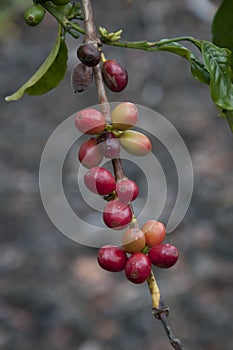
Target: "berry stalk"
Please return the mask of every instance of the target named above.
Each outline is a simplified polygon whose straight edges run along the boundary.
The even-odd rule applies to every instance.
[[[149,277],[145,277],[147,281],[151,296],[152,300],[152,312],[155,317],[161,321],[164,328],[168,336],[170,343],[174,349],[179,350],[184,350],[181,343],[178,339],[174,337],[167,322],[168,308],[163,306],[161,299],[159,288],[152,270],[147,263],[151,263],[150,262],[147,256],[139,252],[135,254],[139,254],[141,258],[148,260],[149,261],[144,261],[144,269],[150,271]],[[92,44],[98,47],[103,43],[98,39],[95,25],[92,7],[91,0],[82,0],[82,4],[84,16],[85,30],[85,34],[84,43]],[[93,67],[94,77],[102,113],[105,117],[106,123],[112,123],[111,117],[111,110],[105,88],[102,72],[99,64]],[[116,180],[121,180],[125,178],[124,170],[120,158],[115,158],[117,159],[112,159],[112,163]],[[131,271],[132,271],[132,266],[135,262],[130,260],[134,260],[133,254],[128,260],[128,265],[131,263],[129,271],[128,271],[126,267],[126,273]],[[138,226],[137,221],[134,214],[132,218],[134,225]],[[107,264],[107,260],[105,260],[101,263]],[[147,271],[143,271],[144,275],[145,276]],[[136,283],[141,283],[141,281],[133,282]],[[133,206],[130,204],[131,210]],[[137,278],[143,278],[142,274],[142,276]]]

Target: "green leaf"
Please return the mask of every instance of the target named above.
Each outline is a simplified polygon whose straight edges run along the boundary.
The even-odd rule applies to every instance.
[[[225,117],[227,120],[233,134],[233,111],[225,111]]]
[[[233,7],[233,0],[223,0],[219,8],[214,17],[212,24],[212,39],[213,43],[220,47],[227,48],[233,51],[233,19],[232,15]],[[231,65],[233,68],[233,57],[232,55],[231,61]]]
[[[233,110],[233,86],[231,81],[232,71],[230,65],[231,53],[232,52],[225,48],[220,48],[213,44],[207,41],[203,41],[202,46],[202,52],[205,65],[210,75],[210,84],[211,96],[216,105],[224,109],[229,110]]]
[[[56,41],[48,57],[34,75],[22,86],[13,94],[4,98],[8,101],[18,100],[26,93],[33,95],[37,95],[45,93],[57,86],[60,81],[63,77],[65,73],[66,69],[67,55],[67,48],[65,42],[61,38],[61,27],[59,24],[59,28],[57,36]]]

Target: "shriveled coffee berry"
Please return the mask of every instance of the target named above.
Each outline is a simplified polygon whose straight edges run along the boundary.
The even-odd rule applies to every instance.
[[[166,229],[163,223],[155,220],[149,220],[143,225],[141,229],[144,233],[146,238],[146,242],[147,246],[152,247],[161,243],[162,243],[165,238],[166,234]]]
[[[137,227],[133,228],[130,228],[123,234],[122,239],[122,246],[125,251],[132,254],[138,252],[139,252],[145,247],[146,241],[144,233]]]
[[[97,259],[100,266],[104,269],[108,271],[114,272],[118,272],[124,270],[127,260],[127,256],[124,250],[120,247],[112,245],[107,245],[105,246],[104,246],[99,249]]]
[[[164,268],[168,268],[173,266],[177,262],[179,255],[178,249],[173,245],[169,244],[161,244],[153,247],[149,250],[148,255],[149,258],[152,263],[153,264],[159,267]]]
[[[84,44],[80,46],[77,51],[77,55],[80,61],[87,66],[91,67],[95,66],[99,64],[101,58],[101,54],[98,48],[93,44]]]
[[[101,167],[92,167],[84,176],[84,182],[88,189],[92,192],[96,194],[103,195],[107,195],[111,193],[115,190],[116,184],[114,176],[106,169]]]
[[[95,138],[90,138],[82,144],[79,150],[78,154],[78,158],[82,165],[88,169],[99,165],[101,162],[103,158],[103,156],[99,149],[97,142]]]
[[[151,272],[151,262],[149,258],[144,254],[139,252],[130,256],[126,263],[125,270],[125,274],[127,279],[133,283],[138,284],[144,283],[149,277]]]
[[[129,129],[134,126],[137,122],[138,118],[138,112],[137,108],[134,103],[128,102],[124,102],[119,104],[113,109],[113,110],[111,114],[112,124],[114,128],[123,131]]]
[[[105,133],[104,131],[98,139],[99,147],[103,155],[107,158],[114,159],[119,157],[120,153],[120,143],[118,139],[115,135],[111,132],[106,131]]]
[[[132,130],[126,130],[121,134],[119,138],[121,146],[129,153],[136,156],[144,156],[148,154],[152,149],[152,145],[148,137],[145,135],[139,132]]]
[[[121,202],[126,203],[133,201],[137,198],[139,191],[137,184],[134,181],[127,178],[123,178],[123,179],[117,181],[116,187],[116,191],[117,195]]]
[[[87,134],[92,135],[100,133],[105,129],[106,123],[104,115],[99,111],[95,109],[91,108],[87,108],[80,111],[76,113],[75,120],[75,125],[79,131],[80,131]]]
[[[107,60],[103,63],[102,70],[103,79],[106,85],[111,91],[116,92],[120,92],[126,88],[128,81],[128,74],[126,70],[115,60],[113,59],[109,59],[111,60]]]
[[[122,229],[126,227],[130,222],[132,218],[132,212],[130,206],[123,203],[117,199],[115,200],[109,201],[106,205],[104,209],[103,216],[104,223],[109,227],[116,230]]]
[[[79,63],[73,70],[71,78],[71,82],[74,92],[82,92],[88,87],[92,80],[93,76],[93,70],[91,67],[87,67],[87,66],[81,63]]]

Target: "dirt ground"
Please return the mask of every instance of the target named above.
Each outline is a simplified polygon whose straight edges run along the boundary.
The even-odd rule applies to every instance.
[[[1,215],[0,228],[0,350],[142,350],[165,350],[171,348],[160,323],[151,316],[150,296],[145,285],[135,286],[126,281],[122,274],[111,274],[100,269],[96,262],[96,249],[87,247],[72,241],[59,232],[50,221],[43,207],[39,191],[39,167],[42,151],[50,135],[63,120],[80,109],[98,103],[94,85],[82,94],[74,94],[70,86],[70,75],[76,61],[75,54],[77,43],[72,37],[68,41],[70,50],[68,71],[63,82],[54,91],[38,97],[26,96],[17,102],[6,103],[3,98],[18,88],[35,70],[42,62],[53,43],[56,32],[56,24],[48,16],[38,28],[26,27],[20,14],[13,25],[6,29],[0,41],[1,111],[0,146],[0,194]],[[191,204],[183,221],[169,239],[180,249],[180,260],[172,270],[159,270],[157,274],[162,293],[171,310],[169,318],[171,326],[177,337],[181,338],[186,350],[233,350],[232,334],[233,284],[232,252],[233,202],[233,138],[227,123],[217,116],[217,112],[210,99],[208,88],[191,78],[188,63],[169,53],[151,53],[106,47],[107,56],[116,58],[127,68],[130,79],[128,88],[117,96],[109,92],[109,101],[128,100],[154,109],[165,116],[176,127],[186,144],[192,159],[194,174],[194,189]],[[203,0],[194,2],[184,0],[128,1],[93,1],[97,24],[113,30],[124,29],[124,40],[155,40],[182,35],[190,35],[203,39],[210,39],[211,18],[215,8]],[[73,179],[68,167],[64,180],[67,196],[77,211],[82,210]],[[166,154],[161,153],[161,162],[166,162]]]

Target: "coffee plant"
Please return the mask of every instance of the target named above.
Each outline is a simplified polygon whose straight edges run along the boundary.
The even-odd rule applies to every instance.
[[[233,22],[232,18],[233,0],[223,0],[212,22],[212,42],[195,38],[187,35],[153,42],[143,41],[121,41],[122,29],[114,32],[100,26],[96,30],[91,0],[84,0],[80,3],[67,0],[34,0],[29,8],[25,10],[24,19],[29,26],[37,26],[43,21],[46,11],[55,18],[58,25],[57,38],[47,58],[35,74],[13,94],[6,97],[6,101],[18,100],[26,93],[30,95],[38,95],[43,94],[56,87],[63,78],[66,71],[68,54],[65,38],[70,34],[75,40],[82,36],[77,49],[77,64],[73,69],[71,80],[73,91],[79,93],[85,91],[94,78],[101,110],[87,108],[77,112],[75,116],[74,126],[88,137],[82,144],[78,153],[78,159],[85,169],[84,183],[88,191],[107,200],[103,212],[103,220],[106,226],[114,230],[125,229],[121,241],[121,246],[105,245],[98,250],[97,260],[100,266],[107,271],[115,272],[124,271],[126,278],[134,284],[147,283],[151,294],[153,315],[161,321],[173,348],[179,350],[184,349],[180,341],[173,335],[167,321],[169,310],[162,299],[153,268],[170,268],[178,261],[179,253],[175,246],[164,242],[166,235],[166,228],[164,224],[152,218],[140,227],[134,212],[133,203],[139,192],[137,184],[125,175],[120,156],[121,147],[132,155],[144,157],[153,149],[150,139],[144,134],[133,129],[139,117],[136,105],[131,102],[120,102],[112,111],[108,100],[106,88],[116,93],[126,89],[128,82],[128,72],[115,58],[107,59],[107,46],[150,51],[167,51],[183,57],[189,63],[192,76],[209,87],[211,97],[217,108],[219,116],[226,120],[233,133],[233,88],[232,81],[233,55]],[[100,166],[104,158],[111,159],[114,174]],[[195,53],[185,46],[185,42],[191,43],[200,54]]]

